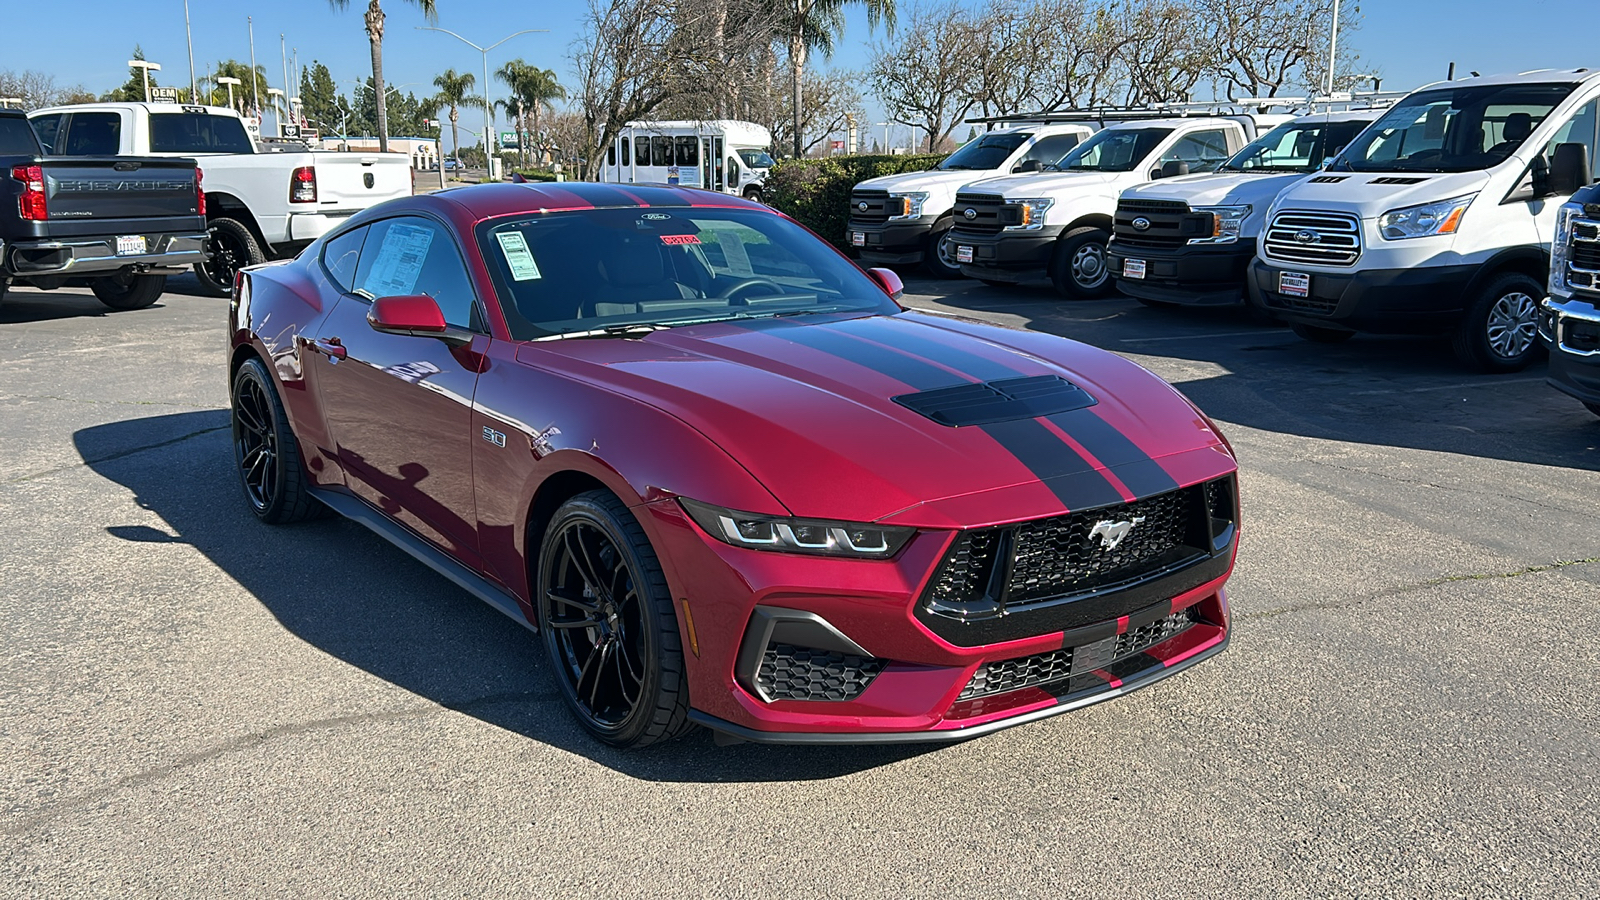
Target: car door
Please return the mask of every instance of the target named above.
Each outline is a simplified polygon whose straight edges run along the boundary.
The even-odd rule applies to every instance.
[[[337,459],[351,491],[471,566],[478,558],[470,442],[471,404],[489,341],[480,306],[458,245],[444,224],[422,216],[400,216],[371,224],[345,293],[320,327],[308,363]],[[469,345],[455,347],[437,338],[386,334],[373,330],[366,319],[372,300],[380,296],[428,294],[438,302],[448,323],[477,333]]]

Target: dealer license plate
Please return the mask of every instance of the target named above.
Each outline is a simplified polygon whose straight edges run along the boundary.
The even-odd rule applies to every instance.
[[[858,232],[853,232],[851,238],[852,246],[861,247],[865,245],[866,241],[866,237],[864,233]]]
[[[146,237],[142,235],[135,235],[131,236],[116,236],[116,254],[120,256],[143,255],[147,253],[147,244]]]
[[[1146,276],[1146,261],[1133,259],[1125,259],[1123,265],[1123,277],[1130,279],[1143,280]]]
[[[1310,278],[1309,274],[1289,272],[1279,272],[1279,292],[1285,295],[1304,298],[1309,296]]]
[[[969,246],[960,246],[958,245],[956,249],[956,258],[959,263],[971,263],[973,260],[973,248]]]

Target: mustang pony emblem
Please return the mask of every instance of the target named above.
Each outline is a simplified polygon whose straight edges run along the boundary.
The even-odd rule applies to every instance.
[[[1104,551],[1113,551],[1125,538],[1134,527],[1144,522],[1146,517],[1140,516],[1131,519],[1122,521],[1104,520],[1098,521],[1093,527],[1088,536],[1089,541],[1099,536]]]

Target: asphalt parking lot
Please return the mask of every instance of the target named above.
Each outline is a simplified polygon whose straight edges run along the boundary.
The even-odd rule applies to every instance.
[[[908,303],[1071,336],[1126,355],[1178,385],[1220,422],[1241,456],[1245,532],[1230,595],[1236,620],[1232,647],[1218,659],[1129,697],[967,743],[931,748],[716,747],[704,732],[649,752],[619,753],[586,739],[557,700],[531,635],[355,524],[332,520],[281,530],[256,525],[239,499],[228,447],[223,329],[227,301],[198,296],[185,275],[153,309],[110,314],[85,290],[14,289],[0,308],[0,494],[5,539],[0,564],[0,896],[577,896],[1592,896],[1600,892],[1600,706],[1595,695],[1600,625],[1600,420],[1543,383],[1542,367],[1508,377],[1466,373],[1439,342],[1364,338],[1316,346],[1238,312],[1151,310],[1123,298],[1066,304],[1041,286],[1006,289],[910,278]]]

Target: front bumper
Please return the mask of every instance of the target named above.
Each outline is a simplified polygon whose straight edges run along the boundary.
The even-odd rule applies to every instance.
[[[1586,403],[1600,404],[1600,304],[1576,298],[1561,300],[1547,297],[1542,304],[1540,335],[1549,350],[1548,382],[1557,389]]]
[[[1057,240],[1065,226],[1046,226],[1037,231],[988,233],[963,231],[957,228],[950,232],[948,240],[954,254],[962,247],[972,247],[972,262],[959,264],[963,274],[975,278],[994,281],[1019,282],[1046,277]]]
[[[694,721],[743,740],[773,743],[881,743],[961,740],[1106,700],[1158,681],[1222,650],[1229,637],[1229,611],[1223,586],[1232,567],[1236,536],[1203,583],[1186,582],[1175,595],[1136,596],[1142,606],[1085,626],[1048,629],[1060,610],[1014,612],[1000,637],[966,647],[942,638],[918,618],[924,590],[953,542],[955,532],[922,531],[892,560],[874,561],[808,557],[730,547],[705,535],[669,500],[641,508],[673,588],[686,652]],[[981,684],[999,664],[1011,671],[1043,663],[1059,666],[1064,655],[1069,661],[1047,680]],[[785,672],[808,665],[816,692],[801,700],[784,690]]]
[[[845,241],[862,261],[887,265],[914,264],[922,261],[927,250],[927,241],[937,217],[926,216],[913,220],[878,222],[849,221],[844,236]]]
[[[1109,265],[1121,292],[1130,296],[1179,305],[1208,306],[1236,305],[1245,302],[1247,268],[1255,255],[1255,240],[1243,240],[1230,244],[1191,245],[1168,249],[1123,247],[1114,236],[1108,247]],[[1129,258],[1146,262],[1146,275],[1141,279],[1123,277],[1124,264]]]
[[[1451,330],[1458,322],[1468,302],[1468,287],[1481,268],[1474,265],[1438,266],[1388,270],[1376,269],[1332,272],[1268,263],[1258,258],[1249,263],[1249,301],[1274,319],[1286,322],[1380,334],[1429,334]],[[1308,297],[1293,297],[1280,292],[1280,272],[1309,274],[1310,282]]]
[[[179,271],[208,259],[205,249],[206,233],[192,234],[143,234],[150,252],[134,255],[118,255],[116,251],[117,236],[90,237],[61,241],[27,241],[11,243],[4,248],[3,269],[20,278],[60,275],[67,276],[115,272],[130,268],[140,271]]]

